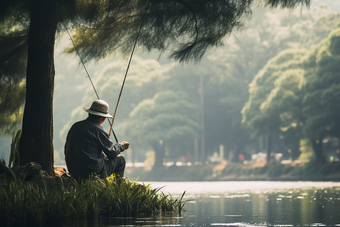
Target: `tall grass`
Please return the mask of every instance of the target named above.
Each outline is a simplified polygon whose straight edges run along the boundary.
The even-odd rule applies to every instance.
[[[166,195],[160,191],[161,188],[152,189],[150,185],[143,185],[126,179],[122,179],[120,185],[115,178],[111,176],[106,183],[93,179],[86,180],[81,182],[73,181],[67,185],[60,177],[59,186],[43,184],[43,186],[39,186],[19,180],[10,182],[0,187],[0,226],[26,225],[28,226],[52,223],[58,223],[80,219],[96,219],[102,217],[132,217],[156,214],[164,212],[180,212],[185,204],[182,200],[184,193],[180,199],[173,199],[170,195]]]
[[[19,150],[19,144],[22,132],[22,130],[18,130],[14,136],[13,134],[12,140],[10,154],[9,162],[8,166],[9,168],[15,166],[13,165],[18,165],[19,161],[20,163]]]

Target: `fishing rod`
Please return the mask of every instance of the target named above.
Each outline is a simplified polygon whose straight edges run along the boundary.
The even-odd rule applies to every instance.
[[[124,78],[121,88],[118,98],[117,102],[113,116],[113,118],[110,130],[109,131],[109,137],[112,130],[111,131],[112,127],[115,117],[118,106],[121,96],[126,79],[127,75],[130,65],[134,52],[136,46],[140,33],[142,25],[142,23],[141,23],[136,39],[134,43],[133,49],[131,53],[127,68]]]
[[[72,42],[77,54],[78,54],[80,60],[86,72],[87,76],[89,79],[91,84],[98,99],[100,99],[98,94],[93,83],[91,78],[83,61],[78,51],[78,49],[77,49],[73,39],[68,30],[65,24],[63,23],[64,26]],[[110,121],[108,117],[107,119],[110,125],[110,132],[112,131],[113,135],[115,139],[116,143],[118,143],[118,140],[112,128],[113,122],[112,120],[112,124]],[[116,108],[117,110],[117,105]],[[110,135],[110,133],[108,134]],[[125,82],[125,79],[124,80]]]

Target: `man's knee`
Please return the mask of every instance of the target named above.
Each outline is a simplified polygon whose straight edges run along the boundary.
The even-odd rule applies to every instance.
[[[117,159],[120,161],[118,162],[126,163],[125,157],[124,156],[120,154],[121,155],[117,156]]]
[[[125,157],[123,155],[119,155],[118,157],[117,155],[117,161],[118,159],[117,163],[118,165],[125,168],[126,162]]]

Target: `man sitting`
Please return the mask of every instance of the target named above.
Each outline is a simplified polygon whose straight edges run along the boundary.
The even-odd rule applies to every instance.
[[[104,100],[97,100],[92,103],[91,108],[84,108],[85,111],[89,113],[88,118],[82,121],[76,122],[71,128],[68,133],[64,149],[66,165],[71,176],[77,179],[82,178],[87,178],[94,173],[100,175],[100,178],[104,179],[114,173],[118,174],[122,177],[124,176],[125,164],[125,158],[119,154],[130,147],[128,142],[123,142],[115,144],[111,141],[108,134],[106,133],[101,125],[107,117],[112,118],[111,114],[108,114],[109,106]]]

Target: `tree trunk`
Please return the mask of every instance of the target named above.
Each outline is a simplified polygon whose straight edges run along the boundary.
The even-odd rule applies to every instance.
[[[293,145],[291,151],[291,157],[292,161],[293,161],[298,159],[301,153],[300,148],[300,140],[297,139],[292,145]]]
[[[153,168],[154,169],[159,169],[164,167],[163,165],[165,153],[165,147],[164,142],[155,142],[151,143],[151,145],[153,148],[155,152],[155,162]]]
[[[42,167],[49,175],[54,176],[54,170],[53,166],[54,162],[53,135],[53,102],[54,80],[55,73],[54,68],[54,47],[57,24],[53,17],[53,11],[54,9],[52,5],[44,6],[44,1],[37,1],[31,13],[31,18],[28,39],[28,57],[26,81],[26,100],[22,128],[22,135],[19,148],[20,158],[20,163],[23,164],[33,161],[39,163]]]
[[[201,161],[202,165],[205,165],[206,161],[205,141],[205,122],[204,117],[205,119],[204,103],[204,79],[202,75],[200,77],[200,89],[201,87],[200,94],[200,103],[201,121]]]
[[[313,140],[311,141],[313,149],[315,156],[315,158],[316,162],[320,163],[324,163],[326,161],[323,153],[323,142],[322,144],[323,137],[320,136],[318,140]]]
[[[239,160],[237,159],[239,158],[238,153],[239,153],[238,150],[238,146],[236,143],[229,152],[229,156],[228,161],[231,163],[238,163]]]
[[[267,158],[266,156],[267,165],[271,164],[271,148],[272,150],[271,145],[271,136],[269,135],[267,135],[266,140],[266,144]]]

